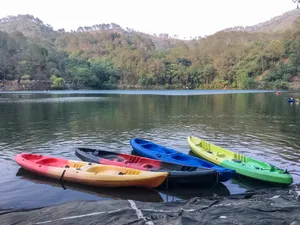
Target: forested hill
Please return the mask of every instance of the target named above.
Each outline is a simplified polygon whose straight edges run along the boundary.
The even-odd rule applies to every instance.
[[[9,16],[0,20],[0,79],[4,85],[11,80],[16,80],[25,87],[29,82],[38,81],[51,82],[53,88],[65,88],[72,83],[72,87],[105,89],[138,87],[145,88],[236,88],[244,89],[251,88],[288,88],[298,80],[300,71],[300,26],[299,11],[294,10],[258,26],[255,31],[247,29],[224,30],[203,38],[199,37],[191,40],[180,40],[167,34],[152,35],[139,32],[129,28],[123,28],[116,24],[100,24],[91,26],[80,27],[75,31],[67,32],[63,29],[55,30],[49,25],[30,15]]]
[[[274,17],[267,21],[251,26],[241,27],[243,26],[238,26],[224,29],[223,31],[236,31],[257,32],[281,32],[291,28],[295,20],[299,17],[300,17],[300,10],[296,9],[295,10],[289,11],[279,16]]]

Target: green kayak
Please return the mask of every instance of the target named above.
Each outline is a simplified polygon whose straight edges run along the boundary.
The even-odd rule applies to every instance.
[[[198,138],[197,137],[189,136],[188,138],[188,142],[191,149],[194,154],[211,162],[226,168],[236,170],[236,173],[249,177],[264,181],[281,184],[289,185],[293,183],[293,178],[291,174],[289,174],[287,170],[283,170],[267,163],[254,159],[238,153],[233,152],[227,149],[220,147]]]

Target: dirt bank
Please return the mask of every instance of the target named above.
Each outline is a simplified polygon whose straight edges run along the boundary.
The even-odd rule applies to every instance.
[[[67,225],[74,224],[107,224],[111,225],[116,224],[120,225],[131,224],[141,225],[144,224],[150,225],[167,224],[171,225],[218,224],[270,224],[274,225],[279,224],[300,225],[300,188],[296,185],[286,189],[268,189],[246,194],[227,197],[194,198],[186,202],[176,203],[146,203],[129,200],[82,202],[78,201],[60,205],[25,211],[1,211],[0,218],[1,224],[18,224],[22,225],[35,224]]]

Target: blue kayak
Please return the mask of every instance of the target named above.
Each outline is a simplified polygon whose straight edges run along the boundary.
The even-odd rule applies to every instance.
[[[221,167],[199,158],[177,151],[173,149],[162,146],[149,141],[137,138],[130,139],[131,146],[136,153],[142,156],[150,158],[159,160],[170,163],[174,163],[187,166],[191,166],[203,168],[209,168],[213,169],[219,173],[219,179],[222,183],[232,178],[235,173],[235,170],[228,169]]]

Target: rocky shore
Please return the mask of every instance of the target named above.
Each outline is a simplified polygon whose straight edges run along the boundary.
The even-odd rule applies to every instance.
[[[12,225],[18,224],[22,225],[35,224],[67,225],[76,224],[96,224],[123,225],[127,224],[138,225],[154,225],[167,224],[171,225],[230,224],[261,224],[275,225],[279,224],[296,225],[300,225],[300,185],[294,185],[288,188],[274,188],[261,190],[254,192],[241,195],[233,195],[226,197],[215,197],[193,198],[186,202],[170,203],[148,203],[130,200],[91,201],[91,202],[77,201],[55,206],[36,209],[15,211],[13,210],[0,211],[0,218],[1,224]]]

